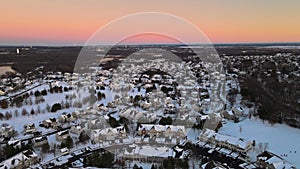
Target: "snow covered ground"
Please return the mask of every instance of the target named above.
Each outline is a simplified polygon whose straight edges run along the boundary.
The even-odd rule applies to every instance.
[[[257,119],[251,118],[253,119],[247,119],[239,123],[227,122],[219,131],[219,133],[226,134],[250,140],[255,140],[257,145],[260,143],[268,143],[268,150],[277,154],[293,164],[298,168],[300,168],[300,130],[296,128],[293,128],[283,124],[276,124],[272,126],[266,122],[264,124],[261,119]],[[283,156],[285,154],[288,156]]]

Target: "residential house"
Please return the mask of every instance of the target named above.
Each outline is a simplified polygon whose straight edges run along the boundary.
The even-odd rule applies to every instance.
[[[9,125],[5,125],[7,126],[2,126],[0,129],[0,137],[3,138],[9,138],[13,136],[15,136],[13,135],[17,132],[14,130],[14,127]]]
[[[205,128],[201,134],[200,133],[199,139],[200,141],[209,143],[210,144],[224,148],[234,151],[242,153],[248,152],[252,147],[252,142],[250,141],[245,140],[241,138],[237,138],[232,136],[220,134],[215,132],[214,130],[206,129]]]
[[[31,134],[37,131],[35,127],[35,124],[33,123],[29,124],[24,125],[24,133],[27,134]]]
[[[56,134],[56,140],[60,142],[64,140],[70,136],[69,133],[69,131],[67,130],[63,130],[65,131],[61,131],[57,133]]]
[[[48,144],[48,140],[46,136],[41,136],[43,137],[37,137],[33,139],[34,146],[36,147],[41,146],[45,144]]]
[[[59,115],[58,121],[62,123],[71,122],[72,122],[76,120],[73,116],[72,114],[68,113],[69,114],[64,114],[60,116]]]
[[[71,133],[78,135],[80,135],[82,131],[83,132],[84,131],[83,127],[82,127],[79,125],[75,126],[72,126],[70,130]]]
[[[42,123],[44,127],[49,128],[54,128],[59,125],[58,124],[58,123],[56,118],[48,118],[50,119],[43,120]]]

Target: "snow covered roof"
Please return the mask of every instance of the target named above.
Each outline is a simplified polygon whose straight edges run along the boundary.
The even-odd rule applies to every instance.
[[[100,129],[95,130],[91,131],[93,132],[93,136],[96,137],[102,135],[117,134],[122,134],[126,133],[125,127],[121,126],[119,127],[114,128],[108,127],[110,128]]]
[[[218,142],[222,142],[227,143],[231,145],[234,145],[242,149],[246,149],[251,142],[240,138],[232,137],[234,136],[225,135],[217,133],[214,130],[206,129],[201,133],[200,137],[206,137],[208,139],[213,139]]]
[[[134,148],[131,152],[125,151],[125,155],[134,155],[149,156],[164,157],[168,157],[173,155],[173,150],[171,148],[165,147],[154,147],[146,145],[142,146],[138,146],[134,145],[135,146],[131,146],[131,148]]]
[[[139,130],[150,130],[154,127],[155,130],[160,132],[165,131],[168,129],[171,129],[171,131],[176,132],[180,130],[181,130],[185,133],[186,133],[185,128],[185,126],[181,126],[167,125],[162,125],[146,124],[142,124],[139,126]]]

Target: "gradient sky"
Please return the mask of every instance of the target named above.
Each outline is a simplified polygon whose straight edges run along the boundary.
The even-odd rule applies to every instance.
[[[0,45],[76,45],[84,44],[93,33],[106,24],[120,17],[139,12],[160,12],[169,13],[184,18],[195,25],[214,43],[274,42],[300,42],[300,24],[299,20],[300,16],[300,0],[294,0],[209,0],[205,1],[199,0],[153,0],[149,1],[137,0],[122,0],[118,1],[114,0],[53,0],[45,1],[39,0],[1,0],[0,11]],[[175,29],[169,23],[169,29]]]

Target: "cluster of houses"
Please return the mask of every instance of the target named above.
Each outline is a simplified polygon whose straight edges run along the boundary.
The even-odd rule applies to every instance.
[[[147,123],[152,122],[158,119],[157,115],[155,113],[139,112],[136,110],[128,109],[124,111],[122,111],[118,114],[122,117],[126,117],[125,118],[134,120],[135,121]]]
[[[124,126],[122,126],[114,128],[110,127],[110,126],[107,121],[109,117],[99,114],[99,112],[94,110],[95,109],[90,109],[88,110],[79,112],[78,111],[76,115],[78,120],[78,124],[71,127],[70,132],[77,135],[80,135],[80,133],[85,132],[89,137],[93,143],[110,142],[114,142],[117,140],[121,140],[125,137],[127,136],[126,130]]]
[[[13,76],[9,78],[2,78],[0,82],[0,96],[4,96],[18,88],[23,84],[25,83],[25,79],[23,79],[19,73],[18,73]]]
[[[25,150],[4,161],[0,163],[0,169],[21,169],[29,167],[39,162],[39,158],[37,154],[34,151],[30,150]]]
[[[114,142],[122,142],[122,141],[127,135],[127,134],[126,130],[124,126],[120,126],[115,128],[110,127],[102,129],[90,130],[87,133],[94,144],[95,143]]]
[[[151,140],[158,143],[162,143],[167,144],[169,143],[175,145],[173,144],[177,144],[187,139],[187,134],[185,126],[175,125],[168,125],[148,124],[139,124],[138,129],[136,135],[137,137],[135,138],[141,137],[142,140],[140,140],[144,142],[148,142]]]

